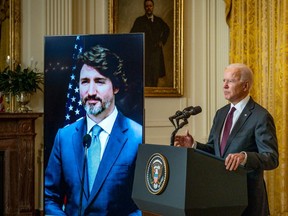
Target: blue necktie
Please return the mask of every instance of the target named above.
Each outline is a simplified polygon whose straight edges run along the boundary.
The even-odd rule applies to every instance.
[[[88,171],[89,187],[89,191],[91,192],[94,182],[98,169],[100,162],[101,144],[100,145],[99,135],[102,129],[100,126],[96,125],[92,128],[92,143],[89,149],[88,150]]]

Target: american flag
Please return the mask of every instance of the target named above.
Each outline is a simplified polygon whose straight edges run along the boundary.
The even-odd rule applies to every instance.
[[[76,36],[76,40],[74,46],[72,58],[73,58],[73,64],[71,68],[70,80],[68,86],[67,93],[66,108],[64,125],[67,125],[74,122],[78,119],[84,116],[85,116],[85,110],[84,110],[80,99],[79,92],[79,86],[77,78],[76,73],[80,73],[76,69],[77,58],[78,54],[82,53],[83,49],[83,38],[80,36]]]

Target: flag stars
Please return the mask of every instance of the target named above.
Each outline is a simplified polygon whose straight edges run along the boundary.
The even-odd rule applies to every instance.
[[[75,80],[75,75],[73,74],[70,76],[71,80]]]
[[[76,72],[78,73],[76,64],[77,60],[79,54],[83,52],[84,50],[82,43],[81,36],[77,36],[76,41],[76,43],[73,47],[73,52],[74,52],[71,56],[74,61],[72,65],[68,66],[66,66],[66,69],[70,71],[70,76],[69,74],[70,81],[67,85],[67,91],[68,89],[67,96],[67,102],[65,107],[66,111],[65,115],[66,121],[65,119],[65,124],[69,124],[75,121],[80,117],[85,115],[85,110],[83,109],[83,105],[81,99],[79,98],[79,94],[80,90],[78,85],[77,84],[77,80]],[[56,69],[60,70],[60,66],[59,68],[58,65]]]
[[[70,120],[70,115],[68,114],[65,116],[66,120]]]

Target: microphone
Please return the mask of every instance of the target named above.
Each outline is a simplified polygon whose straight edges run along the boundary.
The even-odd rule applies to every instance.
[[[83,144],[85,149],[85,147],[89,148],[90,147],[92,138],[91,137],[89,134],[86,134],[83,138]]]
[[[169,117],[170,122],[172,123],[175,128],[175,124],[173,120],[177,117],[181,115],[182,115],[182,111],[178,110],[179,111],[176,111],[174,115]]]
[[[84,154],[83,168],[82,172],[81,183],[80,202],[79,203],[78,215],[81,216],[82,214],[82,200],[84,189],[84,181],[85,171],[87,160],[87,151],[91,144],[92,139],[90,135],[88,134],[86,134],[83,138]]]
[[[194,108],[192,107],[194,106],[190,106],[185,108],[184,107],[183,111],[177,110],[179,111],[176,111],[174,115],[169,117],[169,120],[172,121],[174,121],[172,120],[182,115],[184,113],[182,112],[188,111]]]
[[[170,121],[181,115],[182,115],[182,111],[178,110],[179,111],[176,111],[174,115],[169,117],[169,119]]]
[[[183,112],[192,110],[193,109],[195,108],[192,106],[190,106],[185,108],[184,107]]]
[[[176,116],[176,120],[182,119],[186,119],[190,117],[192,115],[196,115],[202,112],[202,108],[199,106],[195,106],[197,107],[188,107],[183,110],[182,115],[181,115],[177,117]]]
[[[176,129],[172,132],[170,140],[170,145],[173,146],[174,144],[174,142],[175,136],[179,129],[183,127],[184,125],[188,124],[188,120],[187,119],[192,115],[196,115],[202,111],[202,109],[200,106],[192,107],[194,106],[191,106],[184,108],[183,111],[176,111],[175,115],[174,115],[168,118],[172,123],[175,128]],[[179,121],[182,120],[182,121],[179,125]],[[176,124],[173,122],[176,121]]]

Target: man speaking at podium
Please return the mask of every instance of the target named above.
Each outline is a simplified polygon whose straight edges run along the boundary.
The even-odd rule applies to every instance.
[[[224,158],[226,169],[232,171],[237,169],[239,165],[243,165],[248,171],[247,177],[248,197],[248,206],[245,210],[242,215],[249,216],[266,216],[270,214],[266,189],[263,175],[265,170],[270,170],[275,169],[278,165],[278,146],[276,134],[276,130],[273,118],[268,111],[253,100],[249,95],[253,82],[253,74],[250,68],[243,64],[238,63],[231,64],[226,67],[224,72],[223,87],[224,96],[230,103],[217,111],[214,118],[207,144],[203,144],[195,141],[193,137],[187,131],[185,135],[175,135],[174,146],[191,147],[196,148],[215,155]]]

